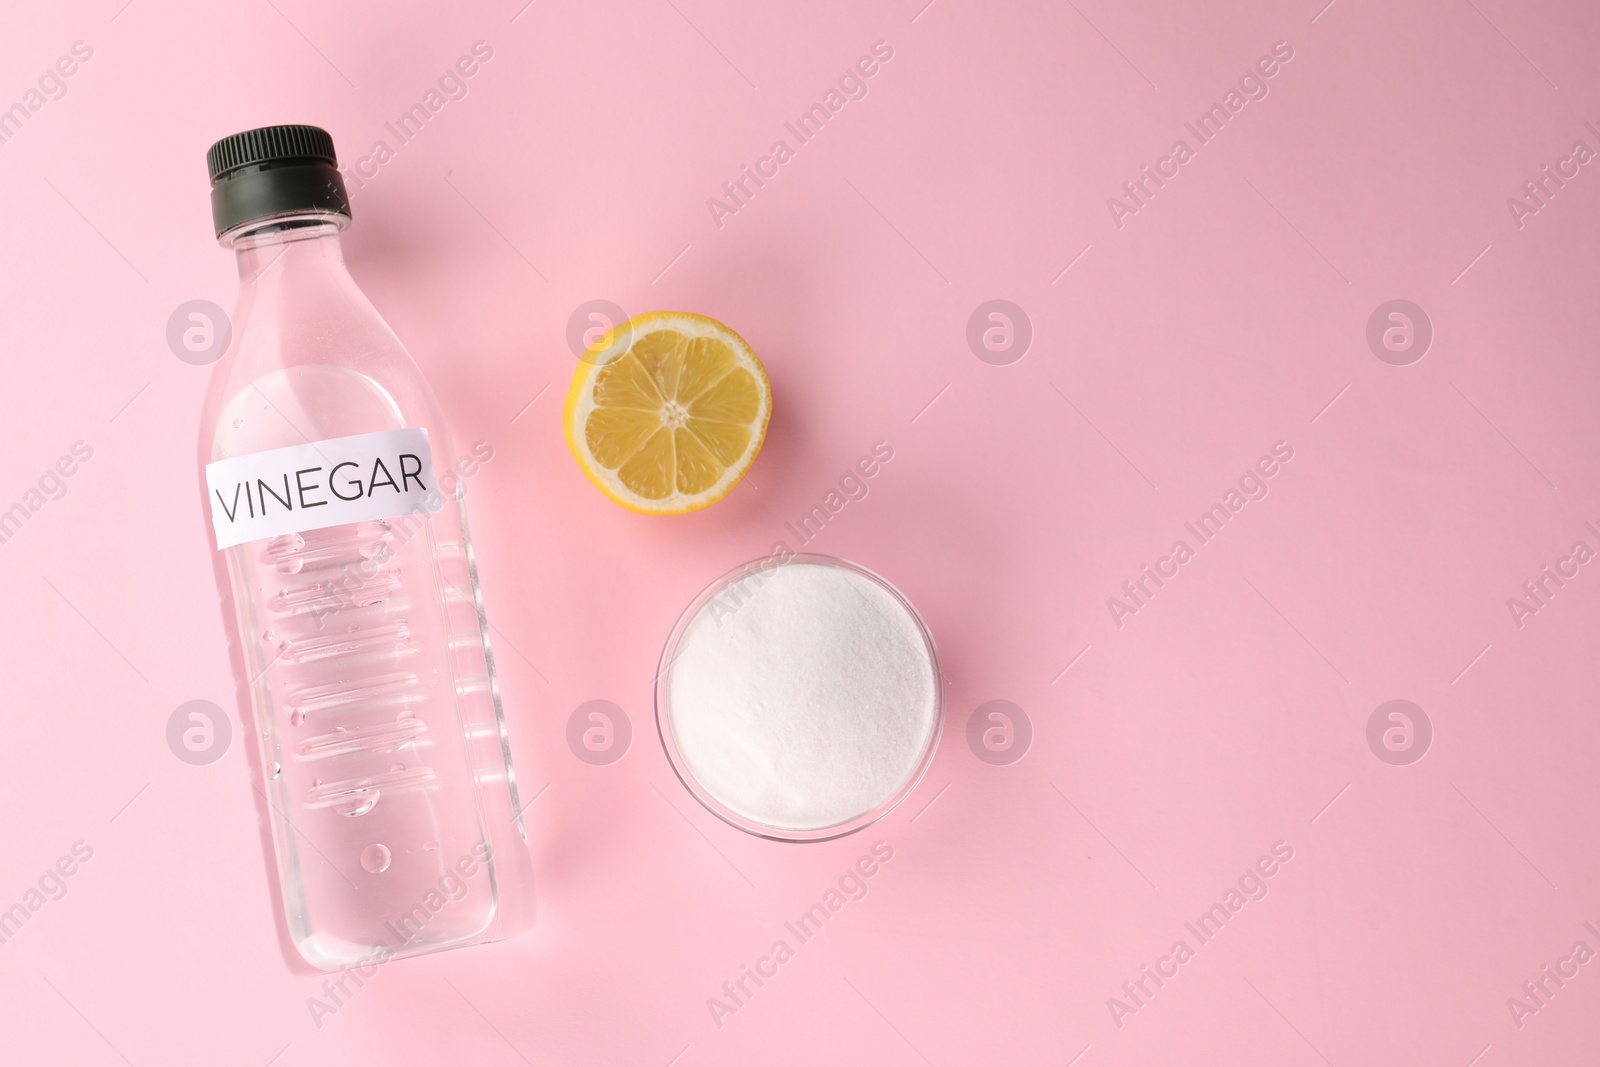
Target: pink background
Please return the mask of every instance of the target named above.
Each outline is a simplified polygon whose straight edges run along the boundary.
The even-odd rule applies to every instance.
[[[1519,228],[1506,200],[1600,125],[1600,10],[1574,0],[1359,0],[1140,5],[898,0],[759,5],[680,0],[335,6],[298,0],[213,5],[107,1],[11,7],[0,38],[0,107],[19,100],[80,39],[94,54],[0,149],[0,337],[5,355],[0,509],[17,502],[80,439],[94,455],[0,550],[6,726],[0,752],[0,908],[17,901],[79,840],[94,854],[0,951],[0,1060],[10,1063],[931,1064],[1569,1064],[1588,1061],[1600,1036],[1600,964],[1591,962],[1519,1026],[1506,1001],[1600,927],[1595,706],[1600,569],[1590,563],[1519,629],[1506,601],[1600,525],[1596,275],[1600,177],[1587,165]],[[213,244],[202,155],[216,137],[261,123],[320,123],[352,164],[479,39],[494,58],[359,190],[346,247],[354,274],[430,376],[462,439],[495,446],[470,499],[515,756],[530,808],[540,919],[515,940],[388,965],[318,1027],[307,1007],[321,980],[292,973],[279,948],[243,738],[207,767],[180,763],[163,736],[173,708],[203,698],[235,711],[193,461],[206,370],[174,358],[165,322],[185,300],[234,303],[233,257]],[[918,605],[939,641],[949,678],[947,727],[936,763],[910,799],[873,829],[832,843],[784,847],[740,833],[701,810],[673,777],[653,728],[651,674],[675,614],[713,576],[772,547],[880,439],[895,457],[808,547],[877,569]],[[743,487],[710,511],[671,520],[626,514],[583,480],[560,437],[569,315],[592,299],[712,314],[740,331],[767,363],[777,403],[766,448]],[[869,887],[719,1028],[706,1005],[879,839],[895,850]],[[878,41],[895,52],[855,100],[720,229],[707,204]],[[1119,629],[1106,605],[1279,440],[1295,453],[1254,500]],[[1106,206],[1278,41],[1294,48],[1267,88],[1119,229]],[[1136,1013],[1115,1019],[1107,1001],[1156,960],[1278,840],[1294,858]],[[624,707],[635,737],[618,763],[592,767],[566,748],[567,716],[594,698]],[[1424,359],[1393,367],[1367,347],[1367,317],[1395,297],[1420,304],[1436,332]],[[1435,731],[1425,759],[1395,767],[1368,748],[1367,718],[1391,698],[1418,703]],[[992,297],[1021,305],[1035,335],[1020,361],[992,366],[967,347],[967,318]],[[972,709],[995,698],[1024,708],[1035,736],[1020,762],[983,763],[965,741]]]

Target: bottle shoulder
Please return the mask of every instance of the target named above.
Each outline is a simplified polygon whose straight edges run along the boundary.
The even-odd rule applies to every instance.
[[[291,301],[264,301],[258,293],[242,292],[230,347],[213,369],[202,413],[199,444],[202,463],[270,448],[409,426],[442,432],[438,403],[425,377],[395,333],[360,291],[350,284],[347,291]]]

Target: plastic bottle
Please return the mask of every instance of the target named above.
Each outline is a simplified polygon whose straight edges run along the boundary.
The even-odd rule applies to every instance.
[[[532,916],[526,845],[464,508],[467,482],[494,453],[488,441],[461,450],[446,433],[436,400],[415,363],[345,269],[340,241],[351,215],[329,135],[316,127],[276,125],[219,140],[208,153],[217,236],[237,254],[240,288],[228,350],[214,368],[201,423],[200,458],[237,681],[259,740],[258,805],[271,826],[286,933],[299,954],[319,969],[365,964],[504,936]]]

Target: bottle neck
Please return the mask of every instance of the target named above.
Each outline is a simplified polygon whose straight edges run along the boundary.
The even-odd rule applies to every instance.
[[[340,275],[347,274],[339,236],[351,220],[343,215],[319,212],[254,220],[222,234],[219,242],[235,251],[241,287],[271,284],[273,279],[313,271],[327,271]]]

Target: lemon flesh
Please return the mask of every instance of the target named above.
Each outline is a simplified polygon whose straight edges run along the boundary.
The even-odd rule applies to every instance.
[[[770,387],[763,367],[743,339],[716,320],[685,313],[656,312],[633,319],[600,338],[580,362],[569,391],[564,419],[568,444],[584,473],[607,496],[632,510],[653,514],[674,514],[698,510],[723,498],[743,476],[761,448],[771,408]]]

